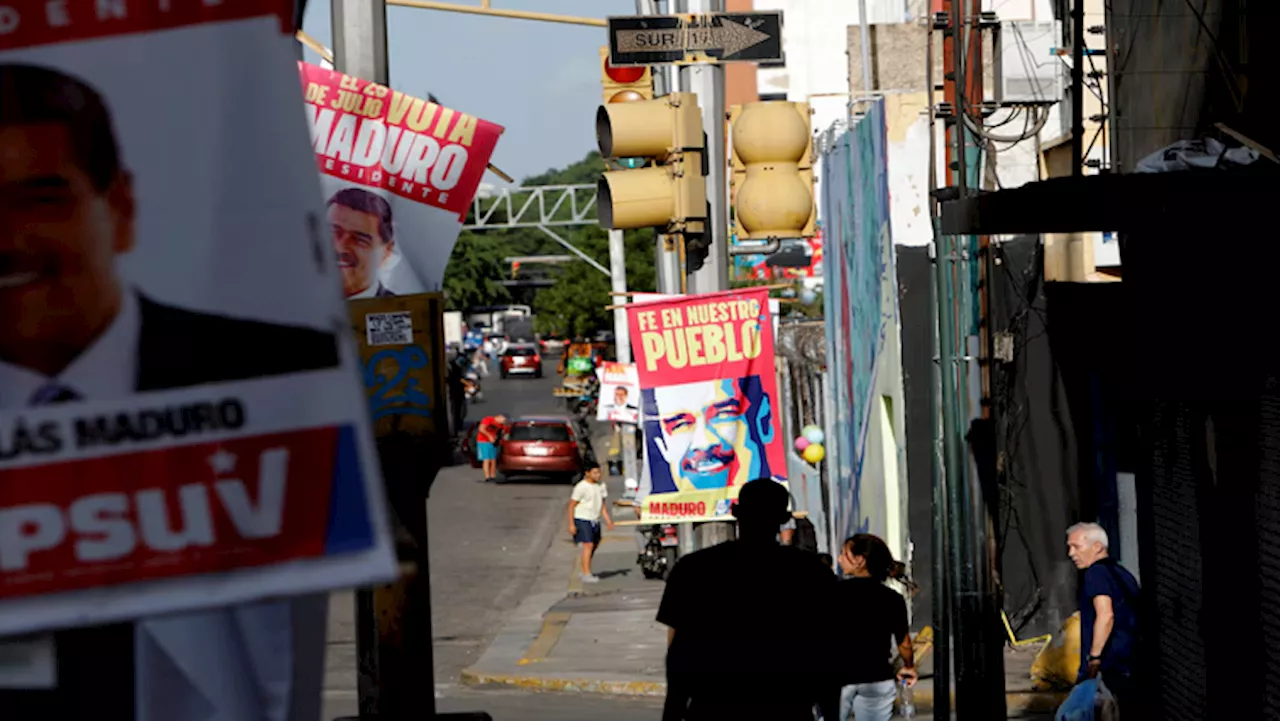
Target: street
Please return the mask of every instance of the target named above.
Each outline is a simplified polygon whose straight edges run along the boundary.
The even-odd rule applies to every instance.
[[[523,481],[498,485],[482,483],[480,471],[464,464],[445,469],[437,476],[428,505],[430,528],[435,681],[438,708],[442,711],[483,710],[499,721],[595,721],[604,717],[624,721],[656,719],[661,705],[657,700],[546,693],[534,694],[517,690],[464,688],[459,682],[461,670],[474,663],[534,584],[540,563],[551,544],[565,542],[561,535],[570,486],[559,482]],[[351,593],[334,594],[330,611],[324,720],[356,713],[356,658]],[[564,402],[551,395],[559,380],[554,371],[557,359],[546,359],[543,379],[513,377],[502,381],[495,370],[483,383],[484,400],[468,409],[468,420],[502,412],[512,418],[529,414],[564,414]],[[605,448],[596,448],[603,461]]]

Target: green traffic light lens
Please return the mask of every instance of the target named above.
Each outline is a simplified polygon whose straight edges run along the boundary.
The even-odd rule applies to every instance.
[[[645,166],[645,158],[622,158],[617,161],[621,167],[629,169],[637,169]]]

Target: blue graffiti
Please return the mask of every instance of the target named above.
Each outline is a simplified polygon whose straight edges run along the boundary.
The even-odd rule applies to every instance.
[[[408,377],[411,370],[425,368],[429,366],[429,356],[420,346],[409,346],[401,348],[389,349],[378,352],[369,358],[364,368],[364,384],[372,393],[369,398],[371,415],[374,421],[387,416],[400,415],[432,416],[430,396],[419,387],[418,379]],[[379,364],[388,359],[395,360],[397,368],[395,374],[389,378],[377,370]]]

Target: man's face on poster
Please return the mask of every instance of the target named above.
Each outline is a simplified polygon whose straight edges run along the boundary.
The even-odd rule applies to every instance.
[[[628,396],[628,391],[626,387],[622,386],[615,387],[614,396],[614,405],[620,407],[624,407],[626,404]]]
[[[95,184],[74,153],[71,130],[66,124],[50,123],[0,125],[0,313],[23,338],[34,339],[67,333],[66,322],[91,315],[87,310],[115,309],[120,291],[114,265],[116,255],[131,250],[134,234],[134,202],[131,180],[123,171],[108,181]]]
[[[334,246],[346,296],[350,297],[366,290],[377,282],[379,271],[391,255],[394,247],[394,240],[383,240],[380,218],[376,215],[360,211],[336,203],[329,205],[328,216],[332,231]]]
[[[742,391],[738,379],[723,379],[714,381],[656,388],[654,392],[661,435],[658,445],[679,488],[720,488],[744,484],[753,478],[765,464],[765,449],[755,438],[767,437],[768,429],[752,427],[769,421],[768,398],[763,396],[753,405]]]

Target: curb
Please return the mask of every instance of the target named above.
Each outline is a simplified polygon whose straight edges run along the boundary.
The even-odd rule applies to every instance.
[[[471,668],[462,671],[461,680],[464,685],[473,686],[500,685],[541,692],[555,692],[588,693],[604,695],[642,697],[663,697],[666,693],[666,683],[662,681],[633,681],[598,679],[575,677],[526,676],[490,673]]]
[[[587,693],[618,696],[661,697],[666,694],[666,683],[662,681],[613,680],[576,677],[563,677],[490,673],[472,667],[464,670],[461,675],[462,684],[470,686],[500,685],[541,692],[558,692]],[[1053,713],[1067,697],[1067,692],[1014,691],[1006,694],[1006,703],[1008,715]],[[933,711],[933,689],[916,687],[914,696],[917,712]]]

